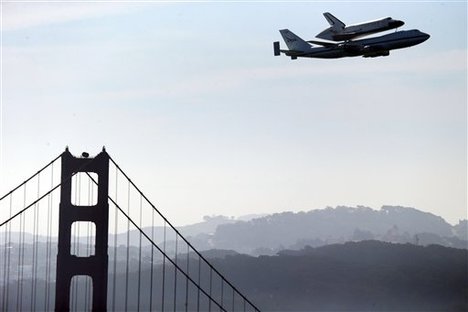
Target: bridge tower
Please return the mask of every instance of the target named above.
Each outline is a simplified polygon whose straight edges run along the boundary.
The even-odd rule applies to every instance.
[[[104,148],[102,152],[93,158],[75,158],[67,149],[61,156],[61,192],[59,212],[59,228],[56,279],[55,311],[70,311],[70,293],[71,281],[74,276],[82,275],[89,276],[92,281],[92,311],[107,311],[107,305],[108,243],[108,218],[109,214],[108,195],[109,165],[109,157]],[[97,174],[98,180],[97,203],[92,206],[79,206],[72,204],[72,175],[80,172]],[[96,230],[94,255],[83,257],[71,254],[71,232],[72,224],[79,221],[93,222]]]

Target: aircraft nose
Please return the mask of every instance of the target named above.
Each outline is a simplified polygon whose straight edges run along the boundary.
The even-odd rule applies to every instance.
[[[425,41],[429,39],[430,37],[430,35],[426,33],[423,33],[422,31],[423,38],[424,40],[422,41]]]

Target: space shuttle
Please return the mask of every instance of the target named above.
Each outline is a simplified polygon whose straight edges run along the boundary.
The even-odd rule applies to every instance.
[[[404,22],[399,20],[395,20],[390,17],[384,18],[378,20],[366,22],[358,24],[346,26],[344,23],[327,11],[326,13],[323,13],[324,17],[325,17],[330,25],[331,26],[320,33],[315,37],[322,39],[333,41],[345,41],[354,39],[360,37],[375,33],[397,28],[405,24]]]

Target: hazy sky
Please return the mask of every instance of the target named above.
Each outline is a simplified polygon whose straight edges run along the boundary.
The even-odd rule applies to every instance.
[[[363,205],[378,209],[383,205],[403,205],[440,215],[453,224],[467,217],[467,2],[304,2],[127,2],[26,2],[2,1],[2,91],[0,193],[5,193],[64,150],[67,145],[76,156],[85,150],[94,156],[105,145],[109,153],[153,202],[176,224],[196,223],[205,215],[239,216],[244,214],[307,210],[339,205]],[[273,56],[272,41],[282,41],[278,29],[288,28],[305,39],[311,39],[329,25],[321,14],[327,10],[348,24],[389,16],[407,22],[401,29],[418,29],[432,35],[429,40],[415,47],[390,52],[390,57],[369,59],[351,58],[334,60],[300,59]]]

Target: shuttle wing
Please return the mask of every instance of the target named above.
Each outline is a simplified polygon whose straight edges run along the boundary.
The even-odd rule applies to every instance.
[[[313,44],[320,45],[326,47],[334,47],[338,45],[335,43],[320,41],[313,40],[309,40],[306,42]]]

